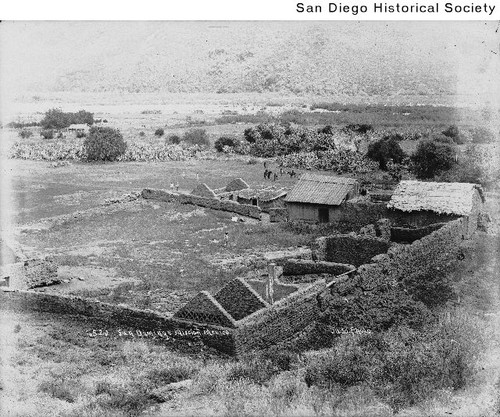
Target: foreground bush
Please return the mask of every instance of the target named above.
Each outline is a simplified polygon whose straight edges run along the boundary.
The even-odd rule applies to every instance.
[[[404,326],[395,327],[385,332],[378,334],[356,335],[350,334],[341,336],[333,348],[308,354],[305,367],[305,382],[310,386],[317,386],[331,390],[340,388],[344,390],[352,386],[368,385],[379,398],[390,406],[394,412],[418,404],[431,397],[438,390],[447,389],[458,390],[474,382],[474,377],[478,369],[479,360],[485,346],[485,336],[482,322],[474,317],[463,314],[456,314],[447,319],[425,327],[420,332]]]
[[[127,145],[120,132],[116,129],[105,127],[92,127],[89,132],[88,136],[85,140],[83,144],[84,151],[88,160],[93,161],[115,161],[126,152]]]

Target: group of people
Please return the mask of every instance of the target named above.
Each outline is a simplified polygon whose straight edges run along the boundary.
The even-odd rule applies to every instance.
[[[265,167],[264,174],[264,179],[267,179],[275,181],[278,179],[278,173],[272,171],[267,168],[267,162],[264,162],[264,169]],[[287,174],[290,175],[290,178],[294,178],[297,174],[293,169],[291,171],[287,171]],[[281,178],[285,172],[281,166],[279,169],[279,175]]]

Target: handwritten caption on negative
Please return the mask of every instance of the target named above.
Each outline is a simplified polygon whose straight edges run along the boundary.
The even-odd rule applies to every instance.
[[[174,330],[150,330],[132,329],[134,330],[126,329],[93,329],[86,332],[87,336],[94,338],[95,337],[109,337],[132,338],[138,338],[161,339],[166,340],[184,338],[189,338],[205,336],[226,336],[230,334],[230,332],[226,330],[205,329],[201,330],[182,330],[178,329]]]

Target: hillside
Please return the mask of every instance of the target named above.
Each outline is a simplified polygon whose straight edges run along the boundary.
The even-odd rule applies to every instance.
[[[4,90],[28,91],[111,92],[149,93],[154,92],[202,92],[206,93],[277,92],[292,94],[342,95],[359,97],[376,95],[383,96],[410,95],[425,96],[490,93],[497,87],[493,75],[498,69],[498,59],[489,49],[497,48],[493,22],[232,22],[5,22],[1,24],[1,77]]]

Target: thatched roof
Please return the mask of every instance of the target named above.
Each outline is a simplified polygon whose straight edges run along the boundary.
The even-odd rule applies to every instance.
[[[231,316],[219,303],[215,298],[205,291],[201,291],[192,299],[175,313],[173,317],[176,318],[188,320],[200,323],[204,323],[218,325],[228,327],[235,327],[234,320]]]
[[[432,182],[408,181],[401,181],[395,190],[387,207],[407,212],[429,210],[441,214],[468,215],[472,212],[475,190],[477,190],[484,203],[483,191],[479,185],[468,183],[454,183]]]
[[[215,198],[216,196],[215,192],[208,187],[205,183],[201,183],[197,185],[197,187],[190,193],[193,195],[199,196],[207,198]]]
[[[287,202],[293,202],[332,205],[340,205],[345,199],[348,193],[353,190],[357,182],[355,179],[335,176],[329,176],[304,173],[284,200]]]
[[[236,191],[249,188],[249,186],[245,181],[240,178],[236,178],[231,181],[226,185],[225,190],[226,191]]]
[[[260,309],[267,307],[269,306],[256,291],[242,278],[236,278],[229,282],[213,296],[227,312],[236,320],[240,320]]]
[[[258,189],[252,189],[248,189],[240,190],[237,197],[249,200],[256,198],[260,201],[266,202],[267,201],[271,201],[286,196],[287,190],[283,188],[276,189],[272,188]]]

